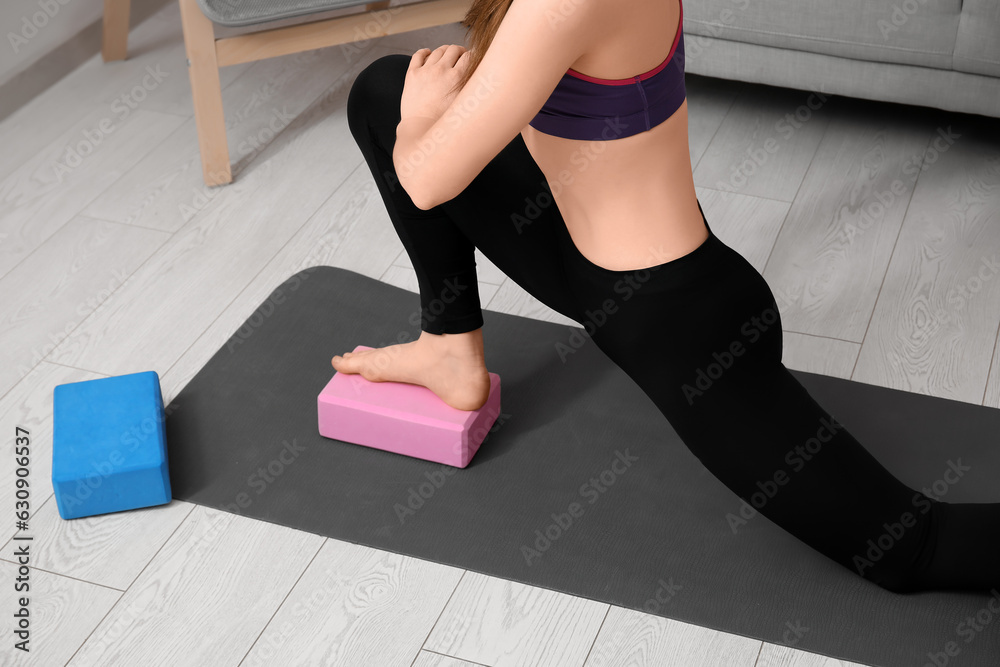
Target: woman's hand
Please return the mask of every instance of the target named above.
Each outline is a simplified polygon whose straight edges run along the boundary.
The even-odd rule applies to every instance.
[[[413,116],[429,117],[436,120],[443,115],[459,91],[451,92],[467,70],[471,54],[461,45],[450,44],[440,46],[432,51],[426,47],[413,54],[406,74],[400,102],[401,120]]]

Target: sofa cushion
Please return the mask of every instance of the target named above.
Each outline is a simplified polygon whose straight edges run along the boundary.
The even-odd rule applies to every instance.
[[[684,25],[686,48],[697,48],[697,35],[870,61],[926,66],[951,70],[960,18],[962,0],[774,0],[701,0],[684,5]],[[986,41],[989,30],[996,36],[997,22],[979,28],[972,39]],[[976,0],[984,12],[996,12],[995,0]]]
[[[954,56],[954,68],[959,71],[1000,77],[1000,4],[995,0],[964,0]]]
[[[249,26],[292,17],[308,15],[335,9],[368,4],[366,0],[198,0],[198,4],[205,16],[215,23],[227,26]]]

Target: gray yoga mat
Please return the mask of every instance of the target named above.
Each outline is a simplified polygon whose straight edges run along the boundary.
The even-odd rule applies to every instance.
[[[420,334],[409,318],[420,309],[418,295],[335,266],[301,270],[276,289],[168,406],[166,430],[173,497],[342,540],[432,561],[854,662],[890,666],[996,667],[1000,651],[1000,594],[933,592],[899,596],[881,589],[806,546],[758,513],[733,530],[730,521],[745,505],[690,453],[652,401],[588,339],[582,329],[485,310],[486,365],[502,379],[502,412],[469,467],[459,469],[320,437],[317,427],[317,395],[334,374],[329,359],[360,344],[377,347],[414,339]],[[1000,410],[792,370],[794,376],[890,470],[914,489],[928,487],[953,502],[1000,502]],[[270,483],[248,477],[259,468],[271,470]],[[559,343],[577,350],[563,362],[556,350]]]

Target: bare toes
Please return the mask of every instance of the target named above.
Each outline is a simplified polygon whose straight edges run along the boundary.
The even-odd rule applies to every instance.
[[[332,360],[332,365],[340,372],[349,373],[358,373],[358,359],[349,359],[337,354]]]

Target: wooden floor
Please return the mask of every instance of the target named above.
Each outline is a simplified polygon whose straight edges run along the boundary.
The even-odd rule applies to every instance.
[[[308,665],[457,667],[461,665],[646,665],[796,667],[846,665],[838,660],[331,539],[183,502],[67,522],[59,519],[51,488],[52,391],[57,384],[154,369],[168,404],[278,283],[308,265],[337,265],[416,292],[416,278],[345,120],[346,98],[357,72],[378,56],[465,41],[459,24],[224,69],[221,76],[236,182],[214,190],[203,187],[177,4],[172,3],[131,32],[129,61],[102,64],[97,56],[0,124],[0,401],[5,459],[0,465],[0,508],[14,508],[13,443],[15,425],[30,429],[32,439],[33,635],[31,658],[11,649],[11,617],[6,615],[0,661],[3,665]],[[792,368],[1000,408],[1000,359],[996,359],[1000,304],[1000,141],[980,117],[688,76],[691,155],[698,195],[715,233],[760,270],[778,297],[785,330],[785,364]],[[479,253],[481,302],[488,309],[573,325],[523,292]],[[13,610],[13,542],[0,549],[1,608]],[[13,536],[13,521],[4,517],[1,542]]]

